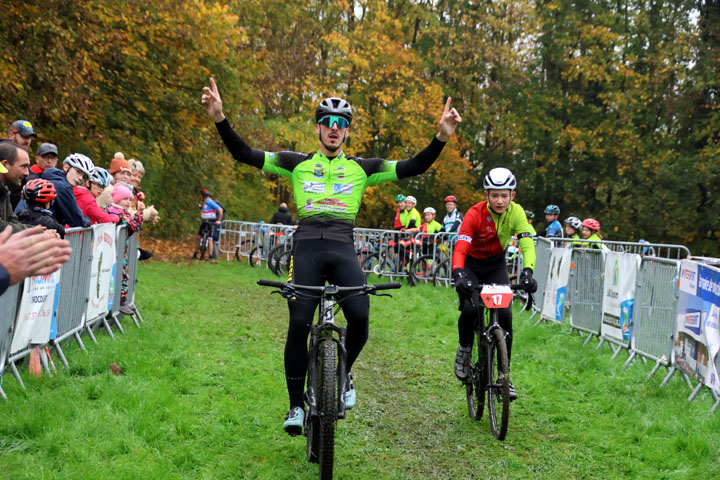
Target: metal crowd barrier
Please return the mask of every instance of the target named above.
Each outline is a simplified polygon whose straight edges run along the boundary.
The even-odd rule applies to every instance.
[[[538,285],[537,291],[533,294],[534,296],[533,313],[531,319],[537,314],[542,320],[541,312],[544,301],[546,283],[549,274],[551,250],[554,247],[551,241],[543,237],[534,237],[536,258],[535,268],[533,272],[533,278],[537,281]]]
[[[585,342],[586,344],[592,336],[599,336],[602,322],[602,305],[604,281],[604,254],[602,250],[578,248],[572,252],[572,266],[568,288],[570,300],[569,321],[571,328],[589,334]]]
[[[126,227],[122,226],[112,230],[115,235],[115,249],[116,267],[114,279],[114,293],[112,307],[104,314],[96,318],[87,318],[91,271],[94,248],[94,228],[81,229],[77,228],[67,230],[66,237],[72,249],[70,257],[60,270],[53,313],[55,318],[56,333],[43,344],[24,344],[14,352],[11,351],[21,307],[32,302],[33,298],[25,298],[22,282],[12,286],[0,296],[0,396],[7,400],[6,394],[2,389],[2,376],[8,366],[21,386],[25,388],[15,362],[28,356],[35,347],[40,347],[40,358],[45,371],[52,376],[43,346],[51,346],[58,354],[64,366],[68,369],[68,362],[61,347],[61,341],[74,337],[82,350],[86,350],[80,336],[85,331],[96,342],[93,329],[98,322],[102,321],[112,338],[111,322],[122,328],[119,322],[120,292],[123,273],[122,262],[127,252],[128,269],[128,286],[127,299],[134,312],[132,316],[137,326],[136,315],[142,322],[142,318],[133,301],[136,293],[138,250],[138,240],[137,235],[130,236],[126,251]],[[19,337],[21,343],[25,337]]]
[[[671,364],[673,347],[672,334],[676,318],[678,293],[676,285],[679,273],[679,260],[650,257],[644,257],[641,261],[641,266],[637,280],[635,294],[636,304],[633,319],[631,343],[631,354],[624,366],[629,365],[636,355],[655,361],[655,365],[648,376],[649,379],[662,365],[669,369]]]

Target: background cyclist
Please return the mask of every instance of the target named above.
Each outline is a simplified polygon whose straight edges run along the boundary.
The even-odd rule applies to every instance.
[[[203,223],[208,223],[211,227],[210,237],[214,240],[208,244],[208,258],[216,258],[217,254],[215,246],[219,240],[220,231],[220,227],[222,223],[223,213],[223,208],[211,198],[211,194],[208,189],[204,189],[200,192],[203,198],[203,203],[199,205],[201,209],[201,224],[198,235],[202,238],[203,230]]]
[[[560,213],[560,207],[551,204],[546,207],[544,212],[547,224],[544,234],[545,237],[563,237],[563,232],[561,224],[559,223],[557,219]]]
[[[526,210],[525,209],[526,218],[530,227],[531,232],[533,237],[537,235],[535,228],[534,230],[533,222],[535,217],[535,215],[532,211]]]
[[[459,298],[459,309],[461,313],[458,321],[459,343],[456,355],[454,369],[456,376],[461,380],[466,380],[469,374],[470,357],[473,341],[473,326],[476,316],[476,311],[470,301],[473,289],[481,283],[509,284],[505,258],[505,249],[511,236],[517,235],[523,254],[524,268],[518,280],[527,292],[537,291],[537,283],[532,276],[536,258],[534,244],[523,208],[514,201],[517,183],[515,176],[507,168],[494,168],[486,176],[483,182],[486,200],[472,206],[466,214],[459,231],[452,259],[452,275]],[[508,366],[511,358],[512,338],[512,314],[511,307],[499,310],[499,324],[508,333],[507,342]],[[517,398],[517,393],[511,383],[510,388],[510,396],[513,400]]]
[[[358,261],[353,242],[353,226],[365,188],[386,181],[392,181],[424,173],[434,162],[462,119],[457,111],[450,107],[451,98],[447,99],[439,124],[439,130],[425,149],[408,160],[391,162],[380,158],[365,159],[345,155],[342,147],[348,136],[353,115],[350,103],[340,98],[332,97],[322,100],[315,111],[315,129],[320,145],[316,152],[308,153],[286,152],[272,153],[251,148],[236,134],[223,114],[221,98],[214,79],[210,78],[210,86],[203,89],[202,102],[228,149],[236,160],[291,179],[300,222],[294,236],[290,281],[300,285],[323,285],[326,281],[341,286],[359,286],[366,282]],[[299,434],[302,430],[305,412],[303,394],[308,356],[307,346],[310,327],[318,299],[297,298],[288,301],[290,319],[285,351],[285,368],[290,407],[283,426],[289,434]],[[349,372],[368,338],[369,300],[367,296],[348,296],[341,304],[347,322],[346,357]],[[350,376],[346,396],[346,409],[355,405],[355,389]]]
[[[456,197],[452,195],[449,195],[444,198],[445,206],[447,212],[442,223],[444,232],[457,232],[459,229],[463,219],[463,215],[457,208],[457,201]]]

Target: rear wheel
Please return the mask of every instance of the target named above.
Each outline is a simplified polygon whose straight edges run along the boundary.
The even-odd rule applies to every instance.
[[[362,269],[366,279],[372,274],[379,273],[379,259],[377,253],[373,253],[365,256],[364,257],[361,264],[361,269]]]
[[[476,346],[475,361],[471,367],[471,378],[466,385],[467,400],[469,416],[476,421],[482,418],[484,409],[487,379],[487,361],[486,363],[487,347],[478,331],[476,337],[477,342]]]
[[[281,255],[285,252],[285,245],[275,245],[270,251],[267,258],[268,266],[273,273],[274,274],[279,276],[280,274],[278,271],[278,264],[280,260]]]
[[[290,269],[292,252],[291,250],[285,250],[280,256],[278,261],[276,265],[276,275],[280,276],[288,273]]]
[[[249,239],[245,239],[236,246],[235,257],[238,262],[240,262],[245,259],[248,259],[253,246],[253,241]]]
[[[437,265],[432,277],[434,286],[440,286],[449,287],[453,285],[451,275],[451,270],[450,259],[445,259]]]
[[[491,376],[488,380],[492,382],[488,392],[488,405],[491,428],[493,435],[499,440],[504,440],[507,432],[509,419],[510,396],[509,389],[510,382],[508,364],[507,349],[504,332],[499,328],[492,332],[493,339],[494,341],[488,353],[489,356],[487,362]],[[497,384],[497,380],[500,374],[502,374],[502,381]],[[497,315],[494,310],[492,315]]]
[[[408,272],[408,283],[412,286],[416,285],[419,283],[427,283],[432,280],[433,260],[433,255],[423,255],[414,260],[411,265]]]

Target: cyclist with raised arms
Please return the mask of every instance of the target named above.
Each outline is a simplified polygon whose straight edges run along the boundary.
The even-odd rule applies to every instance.
[[[462,117],[450,106],[451,98],[447,99],[439,124],[439,131],[424,150],[408,160],[390,161],[378,158],[365,159],[346,155],[342,147],[348,136],[353,116],[350,104],[342,98],[332,97],[322,100],[315,111],[315,131],[321,144],[318,151],[308,153],[286,152],[272,153],[251,148],[236,134],[223,114],[221,97],[214,79],[210,78],[210,87],[204,87],[202,102],[230,153],[237,161],[251,165],[267,172],[290,177],[300,221],[295,235],[289,280],[299,285],[324,285],[326,281],[341,286],[361,286],[365,281],[353,244],[353,223],[359,209],[363,192],[368,186],[422,174],[432,165],[454,132]],[[318,300],[296,298],[288,301],[290,319],[284,359],[290,408],[282,427],[290,434],[301,434],[304,419],[303,394],[308,357],[307,347],[309,332]],[[341,304],[347,323],[347,367],[349,372],[368,338],[369,300],[367,296],[348,296]],[[349,375],[349,382],[345,399],[347,409],[355,405],[357,395]]]
[[[470,301],[473,289],[480,284],[510,284],[505,259],[505,250],[509,240],[513,235],[517,236],[523,255],[524,268],[519,278],[519,282],[527,292],[535,292],[538,284],[532,276],[536,258],[534,245],[529,225],[523,208],[513,201],[516,195],[517,180],[511,171],[505,168],[494,168],[485,176],[484,185],[486,200],[471,207],[466,214],[459,231],[452,259],[452,275],[459,298],[459,309],[461,313],[458,321],[459,341],[454,367],[455,374],[461,380],[466,380],[470,371],[470,360],[473,341],[473,326],[476,316],[476,312]],[[512,314],[511,307],[499,310],[499,324],[508,333],[507,342],[508,366],[510,363],[512,340]],[[513,400],[517,398],[517,394],[511,383],[509,397]]]

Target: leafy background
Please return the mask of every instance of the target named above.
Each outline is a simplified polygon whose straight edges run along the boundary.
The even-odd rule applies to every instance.
[[[364,157],[407,158],[426,146],[432,135],[447,95],[465,119],[429,175],[375,188],[366,196],[357,222],[358,226],[390,227],[393,197],[400,192],[417,196],[421,207],[432,205],[442,212],[442,197],[453,192],[464,210],[481,199],[481,177],[490,168],[501,165],[513,169],[520,181],[518,203],[540,215],[546,203],[559,204],[563,216],[597,217],[605,238],[687,244],[693,253],[720,256],[719,152],[720,4],[711,1],[551,0],[482,1],[451,0],[431,1],[388,0],[284,2],[251,0],[231,3],[197,0],[187,2],[30,0],[6,5],[0,20],[1,44],[0,120],[30,119],[40,135],[32,148],[47,140],[59,145],[61,158],[75,150],[90,155],[98,165],[108,166],[115,150],[142,161],[148,170],[142,186],[164,218],[150,233],[167,238],[193,231],[200,188],[210,188],[229,210],[229,218],[267,221],[279,201],[292,201],[288,182],[232,161],[198,101],[209,76],[216,77],[231,124],[252,146],[266,150],[311,151],[318,147],[311,120],[316,102],[328,95],[346,96],[357,111],[347,152]]]

